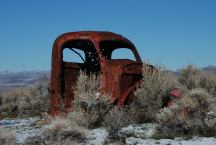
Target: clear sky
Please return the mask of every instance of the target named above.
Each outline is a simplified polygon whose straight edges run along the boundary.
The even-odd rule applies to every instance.
[[[130,39],[136,46],[143,60],[147,60],[153,64],[159,64],[171,69],[177,69],[189,64],[194,64],[200,67],[208,65],[216,65],[216,0],[57,0],[0,0],[0,70],[18,71],[29,70],[50,70],[51,66],[51,52],[53,42],[58,35],[66,32],[84,30],[104,30],[119,33]]]

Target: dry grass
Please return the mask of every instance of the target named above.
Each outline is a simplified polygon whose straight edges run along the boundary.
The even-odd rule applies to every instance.
[[[124,107],[118,108],[120,107],[115,107],[112,103],[109,95],[101,96],[99,94],[99,81],[97,77],[93,74],[89,76],[87,76],[84,72],[80,72],[80,76],[78,78],[77,84],[75,88],[72,89],[75,91],[75,96],[73,102],[73,112],[72,112],[67,115],[67,119],[79,126],[84,128],[89,129],[100,127],[104,127],[108,128],[108,129],[112,135],[117,134],[118,130],[122,127],[133,123],[132,118],[133,118],[128,108]]]
[[[178,79],[179,82],[188,89],[190,89],[199,88],[200,86],[200,78],[201,80],[200,73],[200,69],[197,68],[193,65],[190,65],[186,66],[186,67],[182,69],[181,73]]]
[[[135,92],[136,99],[135,100],[135,106],[139,115],[138,119],[139,118],[141,122],[147,120],[147,121],[152,120],[156,117],[156,113],[159,111],[162,106],[162,98],[167,96],[171,89],[178,86],[179,85],[175,77],[170,73],[166,71],[162,68],[153,69],[148,66],[144,64],[143,69],[143,75],[141,87],[138,88]]]
[[[78,97],[86,99],[89,98],[95,98],[95,95],[98,91],[99,85],[99,81],[98,77],[94,74],[90,74],[90,76],[87,76],[87,74],[85,72],[81,71],[80,72],[76,85],[74,92],[75,90],[75,96]]]
[[[3,99],[1,92],[0,93],[0,107],[2,104],[2,97]]]
[[[2,117],[2,100],[3,98],[1,92],[0,93],[0,120]]]
[[[94,74],[87,76],[84,72],[80,72],[76,87],[74,88],[75,94],[73,102],[73,112],[66,114],[68,115],[64,118],[59,117],[51,119],[44,132],[46,144],[66,144],[76,144],[86,139],[85,136],[85,130],[100,127],[107,127],[111,138],[118,138],[118,132],[121,128],[134,123],[143,123],[143,121],[151,121],[156,120],[160,123],[159,131],[165,134],[177,135],[188,134],[200,134],[206,136],[210,136],[216,133],[215,122],[211,123],[208,123],[208,112],[215,107],[215,102],[212,96],[215,96],[216,82],[216,78],[214,74],[203,72],[193,66],[189,66],[183,69],[182,73],[178,79],[163,68],[158,68],[153,70],[145,65],[143,67],[143,77],[141,86],[136,90],[135,95],[136,96],[134,104],[127,106],[118,107],[113,105],[109,95],[105,96],[99,96],[99,79]],[[22,115],[37,114],[48,110],[49,104],[49,94],[47,88],[42,85],[19,89],[18,89],[2,98],[3,105],[2,109],[9,114],[17,114]],[[161,109],[164,97],[166,97],[172,88],[179,87],[184,88],[184,87],[190,90],[185,90],[183,97],[175,102],[172,108],[166,109],[168,108]],[[197,87],[201,88],[203,89],[197,89]]]
[[[3,145],[15,145],[16,144],[15,140],[16,142],[15,133],[16,132],[11,131],[8,129],[4,128],[0,126],[0,144]]]
[[[76,88],[74,88],[75,92],[75,96],[73,102],[73,110],[77,112],[78,116],[82,115],[82,120],[84,121],[79,121],[85,123],[85,125],[83,124],[85,126],[89,128],[94,128],[100,126],[102,124],[104,117],[109,110],[110,110],[112,106],[109,95],[105,96],[99,96],[99,79],[93,74],[92,74],[88,77],[84,72],[80,72],[80,75],[77,82]]]
[[[179,78],[178,79],[180,83],[188,89],[202,88],[206,89],[206,91],[216,97],[216,76],[215,74],[211,72],[203,71],[192,65],[189,65],[183,69],[182,70]]]
[[[216,74],[215,74],[211,72],[202,71],[201,74],[201,78],[199,83],[201,88],[207,89],[205,90],[216,98]]]
[[[2,110],[4,115],[10,115],[15,116],[20,115],[18,116],[29,115],[37,115],[41,113],[41,112],[45,112],[48,111],[49,107],[49,93],[47,87],[42,85],[38,85],[34,86],[16,89],[10,93],[2,97]]]
[[[66,118],[56,117],[58,118],[54,118],[51,122],[45,129],[44,133],[45,137],[45,144],[65,144],[69,143],[70,144],[76,144],[84,140],[85,140],[85,130],[84,128],[77,125],[77,122],[74,121],[67,118]]]
[[[119,129],[128,125],[146,120],[151,120],[155,118],[156,114],[160,109],[162,105],[162,97],[167,95],[172,88],[178,85],[177,81],[172,74],[167,72],[161,68],[152,71],[148,66],[144,65],[143,72],[143,78],[141,87],[135,92],[136,98],[134,105],[118,107],[111,104],[109,96],[98,96],[99,81],[97,77],[94,75],[87,76],[84,72],[80,72],[77,83],[77,87],[72,89],[75,91],[75,97],[73,101],[73,109],[75,112],[69,114],[71,120],[75,121],[81,126],[88,128],[92,128],[99,127],[103,125],[109,130],[110,137],[117,137]]]
[[[119,139],[118,132],[122,127],[125,127],[129,125],[134,124],[136,119],[134,118],[135,113],[132,107],[133,106],[128,106],[120,107],[116,106],[110,110],[105,117],[104,122],[103,121],[104,126],[108,129],[109,133],[109,137],[113,139]]]
[[[207,117],[208,112],[215,108],[216,103],[212,96],[207,92],[203,89],[193,89],[184,94],[184,96],[170,108],[163,108],[159,114],[157,114],[157,119],[160,125],[159,130],[160,131],[166,134],[175,135],[186,135],[190,134],[192,135],[194,134],[204,136],[214,136],[216,132],[216,121],[215,123],[211,125],[207,123]]]
[[[73,88],[75,94],[73,102],[72,100],[73,112],[68,113],[64,118],[60,118],[60,117],[52,119],[51,123],[48,125],[44,133],[46,137],[46,144],[76,144],[82,141],[83,143],[85,140],[85,131],[90,128],[95,128],[101,126],[102,123],[106,114],[110,109],[111,105],[112,106],[108,96],[100,96],[100,97],[97,95],[99,86],[99,82],[98,78],[94,75],[93,74],[88,77],[84,72],[80,72],[80,76],[78,78],[77,84],[75,88]]]
[[[50,124],[46,127],[46,129],[44,133],[46,137],[45,136],[45,140],[46,144],[66,144],[64,145],[71,144],[76,144],[80,142],[84,143],[86,138],[85,135],[86,129],[99,127],[101,126],[105,116],[112,106],[108,96],[101,96],[97,95],[99,86],[99,82],[98,78],[94,75],[93,74],[88,77],[84,72],[80,72],[77,83],[76,87],[74,88],[73,89],[75,93],[74,99],[72,102],[73,110],[74,111],[69,113],[63,118],[59,117],[52,119]]]

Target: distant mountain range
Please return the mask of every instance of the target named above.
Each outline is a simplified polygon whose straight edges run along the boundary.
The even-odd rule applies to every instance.
[[[216,73],[216,66],[210,65],[209,66],[202,68],[202,70],[214,72],[212,73]]]
[[[49,76],[50,72],[48,71],[28,71],[16,72],[0,71],[0,92],[7,92],[13,90],[15,88],[26,86],[37,84],[41,82]]]
[[[28,71],[16,72],[0,71],[0,92],[8,92],[18,87],[20,87],[32,85],[37,84],[45,81],[43,80],[46,79],[50,77],[50,71]],[[216,75],[216,66],[210,65],[209,66],[201,68],[202,70],[206,71],[210,71],[215,73]],[[174,72],[174,73],[179,74],[181,71],[181,69],[179,69]]]
[[[200,68],[202,71],[207,71],[212,72],[216,74],[216,66],[210,65],[208,65],[208,66]],[[177,75],[180,75],[182,69],[178,69],[175,71],[173,72]]]

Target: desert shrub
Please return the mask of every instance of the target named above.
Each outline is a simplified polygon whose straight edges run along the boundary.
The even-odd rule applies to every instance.
[[[136,95],[135,102],[135,106],[137,109],[138,114],[140,121],[147,120],[152,120],[155,118],[156,114],[160,109],[162,106],[162,98],[166,96],[167,96],[171,89],[178,86],[178,83],[176,79],[173,74],[166,71],[162,68],[155,68],[153,69],[147,65],[143,64],[143,76],[141,85],[135,92],[135,97]]]
[[[188,89],[202,88],[206,90],[206,91],[214,96],[216,96],[216,76],[215,74],[211,72],[203,71],[192,65],[189,65],[183,69],[182,70],[178,79],[179,82]]]
[[[214,73],[205,71],[202,71],[201,74],[201,78],[199,83],[200,87],[206,89],[206,91],[212,95],[216,98],[216,75]]]
[[[120,107],[115,106],[111,100],[110,95],[103,95],[99,94],[99,82],[98,78],[94,74],[86,75],[86,73],[81,71],[77,81],[76,87],[73,88],[74,93],[74,95],[75,93],[73,102],[72,100],[73,112],[68,113],[66,118],[77,125],[84,128],[89,129],[100,127],[104,127],[108,129],[109,133],[111,136],[109,137],[113,137],[118,134],[117,133],[120,128],[133,123],[133,116],[129,106],[127,108],[126,106]]]
[[[3,145],[15,145],[16,144],[16,140],[15,133],[14,131],[10,131],[10,130],[5,128],[1,126],[0,127],[0,144]]]
[[[64,118],[59,117],[52,119],[50,124],[46,126],[45,130],[44,131],[45,140],[45,144],[51,145],[55,144],[56,145],[64,145],[70,144],[74,145],[82,141],[82,143],[85,139],[85,129],[81,127],[74,121],[67,118]]]
[[[136,97],[134,103],[128,106],[124,106],[118,107],[113,105],[109,96],[110,95],[100,96],[99,91],[99,81],[97,77],[93,74],[87,76],[84,72],[80,72],[77,82],[76,87],[73,88],[74,92],[74,99],[72,103],[73,109],[74,112],[69,113],[67,117],[71,120],[77,122],[77,124],[86,128],[93,128],[101,126],[108,128],[109,133],[112,137],[117,136],[119,129],[133,123],[140,122],[144,120],[153,119],[155,118],[156,114],[162,106],[162,97],[167,95],[172,88],[177,86],[178,84],[176,79],[171,73],[167,72],[161,68],[152,70],[149,66],[144,65],[143,70],[143,78],[141,86],[137,89],[135,93]]]
[[[199,88],[200,86],[200,81],[201,77],[200,74],[200,70],[193,65],[189,65],[187,66],[181,70],[180,77],[179,75],[178,81],[184,86],[188,89],[190,89]]]
[[[118,134],[119,130],[123,127],[125,127],[132,124],[136,121],[134,117],[135,117],[135,111],[133,107],[131,106],[126,106],[118,107],[120,106],[116,106],[110,110],[105,117],[104,122],[103,121],[104,126],[108,129],[109,135],[110,138],[117,139],[119,138]]]
[[[13,94],[12,96],[13,93],[12,93],[5,95],[2,99],[2,104],[1,109],[3,113],[8,115],[9,114],[13,115],[17,114],[18,105],[16,104],[17,102],[17,96],[16,98]]]
[[[91,97],[93,98],[95,98],[91,96],[95,96],[96,93],[98,93],[99,83],[99,79],[95,74],[91,74],[88,76],[85,72],[81,71],[80,72],[76,85],[76,87],[72,89],[76,89],[73,91],[75,91],[75,95],[76,97],[87,98]]]
[[[1,92],[0,93],[0,120],[2,117],[2,100],[3,98]]]
[[[88,76],[83,72],[81,71],[79,76],[78,79],[76,87],[74,88],[75,94],[73,102],[73,110],[77,112],[77,114],[81,115],[81,113],[83,117],[81,118],[84,126],[88,127],[89,128],[94,128],[99,126],[102,124],[105,114],[109,111],[112,106],[111,100],[109,95],[100,96],[99,93],[99,80],[94,74],[90,74],[90,76]],[[85,125],[84,123],[85,121]]]
[[[2,98],[3,98],[0,90],[0,107],[2,104]]]
[[[49,93],[47,87],[42,85],[37,85],[33,86],[21,88],[16,89],[10,93],[4,96],[2,100],[2,109],[4,114],[13,115],[15,116],[20,115],[34,115],[39,114],[42,112],[48,111],[49,107]]]
[[[208,122],[207,117],[208,119],[208,112],[215,108],[215,99],[207,92],[203,89],[193,89],[184,94],[183,97],[170,108],[165,108],[160,111],[161,112],[157,114],[157,120],[160,124],[159,129],[158,127],[159,132],[173,136],[178,135],[182,135],[195,134],[204,136],[208,136],[215,135],[216,131],[216,121],[212,124],[206,123]]]
[[[81,71],[75,86],[76,87],[72,88],[74,92],[74,98],[72,102],[73,110],[74,111],[70,112],[65,116],[63,118],[59,117],[52,119],[50,124],[46,127],[44,134],[45,134],[45,143],[48,144],[77,144],[81,142],[85,142],[86,136],[85,138],[85,133],[87,129],[91,128],[95,128],[101,126],[105,116],[112,106],[110,100],[109,96],[99,96],[98,90],[99,86],[99,81],[97,77],[93,74],[92,73],[89,77],[85,73]]]

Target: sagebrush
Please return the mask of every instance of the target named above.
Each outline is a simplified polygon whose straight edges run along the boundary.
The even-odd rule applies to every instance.
[[[202,71],[202,70],[193,65],[189,65],[187,66],[181,70],[180,76],[178,78],[179,82],[188,89],[202,88],[206,90],[209,93],[215,97],[216,97],[216,77],[215,73],[206,71]]]
[[[106,115],[103,123],[106,128],[108,129],[109,133],[109,137],[115,139],[119,139],[119,136],[118,131],[123,127],[125,127],[132,124],[136,123],[135,113],[136,115],[136,113],[133,107],[131,106],[126,106],[120,107],[116,106],[112,108]]]
[[[38,115],[42,112],[47,112],[49,109],[49,101],[50,95],[48,91],[47,86],[41,85],[34,85],[36,86],[25,87],[16,89],[13,91],[7,94],[2,97],[2,104],[1,109],[4,115],[18,116],[31,115]]]
[[[1,126],[0,127],[0,144],[3,145],[15,145],[16,143],[16,139],[15,132]]]
[[[207,118],[208,118],[208,114],[211,110],[215,109],[216,104],[215,100],[206,90],[197,88],[195,89],[189,90],[188,92],[183,95],[181,99],[180,99],[174,104],[169,108],[165,108],[160,111],[161,112],[157,114],[157,119],[160,125],[159,130],[164,133],[167,134],[174,136],[177,135],[190,135],[188,134],[195,135],[210,136],[215,135],[216,131],[216,122],[212,123],[214,124],[209,124]]]
[[[156,68],[152,68],[145,64],[143,66],[143,72],[142,76],[143,76],[142,80],[141,85],[135,92],[135,106],[139,115],[138,119],[139,118],[141,122],[147,120],[147,121],[154,120],[156,116],[156,113],[159,111],[163,104],[162,99],[167,96],[171,89],[175,87],[178,87],[179,85],[176,79],[172,73],[168,72],[164,69],[161,67]]]
[[[45,127],[44,136],[45,134],[45,144],[51,145],[56,144],[54,145],[61,144],[65,145],[69,144],[74,145],[82,141],[82,143],[85,139],[85,129],[77,124],[78,123],[74,121],[67,118],[57,117],[53,119],[52,119],[50,124]]]
[[[89,76],[84,72],[81,71],[77,81],[77,84],[75,88],[74,89],[75,94],[74,99],[72,102],[74,111],[79,112],[83,115],[83,118],[82,119],[87,121],[83,121],[86,122],[85,126],[87,126],[89,128],[94,128],[100,126],[101,126],[102,123],[107,112],[111,109],[112,105],[112,103],[109,95],[100,96],[99,93],[99,80],[97,76],[93,74],[90,74]]]

